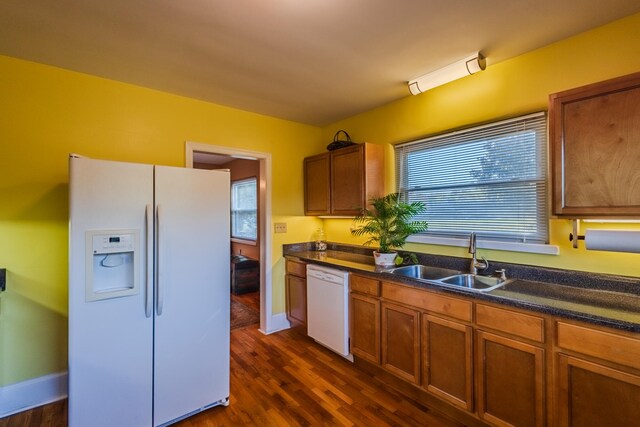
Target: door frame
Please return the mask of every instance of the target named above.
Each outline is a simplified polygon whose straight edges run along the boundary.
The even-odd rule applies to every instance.
[[[247,150],[231,147],[220,146],[190,141],[186,141],[185,148],[185,166],[193,169],[193,157],[195,152],[199,152],[226,155],[236,158],[250,159],[259,161],[259,209],[261,213],[259,217],[260,263],[260,332],[267,334],[283,329],[282,325],[277,325],[273,318],[272,305],[272,271],[271,267],[272,263],[271,243],[272,239],[270,226],[271,222],[271,210],[272,202],[271,191],[272,163],[271,154],[267,153]]]

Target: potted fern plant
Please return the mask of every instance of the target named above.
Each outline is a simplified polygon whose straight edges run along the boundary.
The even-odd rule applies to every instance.
[[[376,242],[380,248],[374,252],[375,264],[386,268],[395,265],[397,257],[402,262],[396,250],[402,247],[410,235],[426,231],[428,226],[427,221],[412,219],[418,215],[426,212],[426,205],[422,202],[405,203],[401,201],[399,193],[390,193],[390,194],[370,200],[371,209],[364,208],[359,216],[354,217],[354,222],[357,226],[351,230],[351,235],[359,237],[365,235],[371,236],[364,244],[369,245]]]

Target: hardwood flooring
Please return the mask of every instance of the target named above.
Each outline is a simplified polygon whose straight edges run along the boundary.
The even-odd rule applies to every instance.
[[[242,426],[408,426],[461,427],[461,424],[437,412],[428,409],[379,382],[347,361],[293,330],[289,330],[265,336],[252,326],[231,331],[231,388],[230,405],[226,407],[215,407],[175,424],[179,427]],[[0,427],[57,427],[66,425],[66,402],[63,401],[0,420]]]
[[[260,310],[260,294],[261,293],[257,292],[244,293],[246,294],[237,295],[231,294],[231,299],[241,303],[248,307],[253,309],[259,312]]]
[[[67,399],[19,413],[9,417],[0,418],[0,427],[62,427],[67,426]]]

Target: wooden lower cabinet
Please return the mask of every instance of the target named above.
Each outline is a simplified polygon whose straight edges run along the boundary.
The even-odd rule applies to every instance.
[[[477,334],[477,386],[478,415],[484,420],[498,426],[538,427],[544,425],[544,349],[519,341],[479,330]]]
[[[552,316],[488,302],[434,292],[393,282],[379,281],[369,277],[351,276],[351,334],[353,355],[369,363],[368,369],[375,369],[392,384],[423,402],[443,410],[466,425],[478,425],[530,427],[556,426],[561,427],[605,427],[640,425],[640,334],[557,318]]]
[[[473,411],[473,389],[472,362],[473,358],[472,339],[472,327],[463,324],[427,314],[422,314],[422,358],[423,386],[427,391],[457,406],[469,411]]]
[[[286,300],[287,310],[287,319],[295,326],[306,326],[307,318],[306,280],[297,276],[287,275],[286,282],[286,292],[287,296]]]
[[[362,358],[377,365],[381,363],[380,340],[380,301],[369,296],[352,293],[351,298],[350,317],[351,315],[350,330],[350,346],[352,354]]]
[[[307,297],[306,274],[306,264],[298,261],[286,260],[285,293],[286,315],[292,326],[302,330],[306,333],[307,317]]]
[[[555,360],[556,367],[555,412],[558,426],[623,426],[638,425],[640,421],[640,342],[637,335],[584,325],[558,321],[556,325],[557,344],[559,348]]]
[[[420,312],[411,308],[386,302],[381,302],[382,317],[381,333],[382,337],[382,367],[400,377],[415,384],[420,384]]]
[[[557,404],[557,425],[561,427],[576,426],[587,427],[618,426],[622,427],[640,424],[640,375],[605,366],[600,364],[559,353],[557,361],[558,365]]]

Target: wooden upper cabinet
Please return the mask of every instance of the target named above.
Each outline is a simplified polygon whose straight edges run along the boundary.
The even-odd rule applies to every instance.
[[[375,144],[361,144],[331,152],[331,210],[333,215],[358,215],[371,198],[383,195],[383,147]]]
[[[320,215],[351,216],[358,215],[372,197],[382,196],[384,191],[384,154],[382,145],[364,143],[306,158],[304,162],[305,194],[305,215]]]
[[[640,216],[640,72],[630,75],[550,95],[549,102],[550,140],[553,180],[553,214],[567,217],[622,216]]]
[[[310,157],[304,159],[305,203],[305,215],[330,215],[331,211],[330,200],[330,154],[329,152]]]

